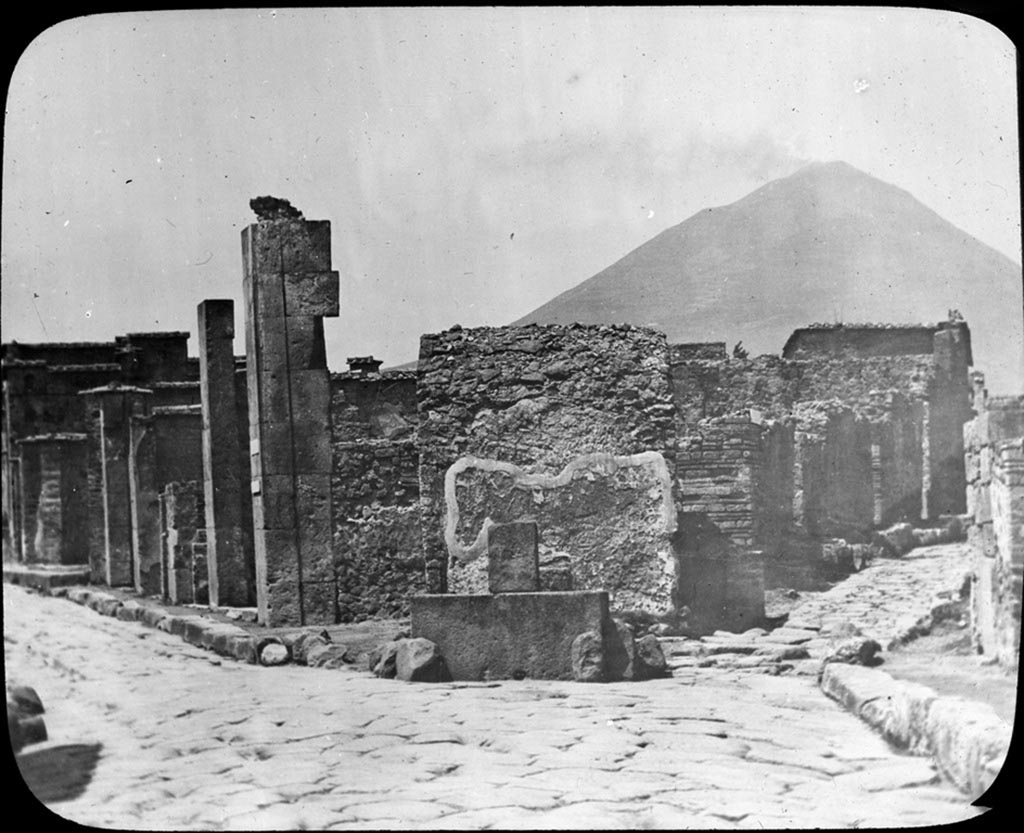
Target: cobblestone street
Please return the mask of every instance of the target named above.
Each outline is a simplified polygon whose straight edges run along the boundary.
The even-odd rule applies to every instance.
[[[717,668],[677,668],[671,678],[640,683],[592,684],[529,681],[492,683],[406,684],[347,669],[251,666],[218,657],[159,630],[98,615],[85,607],[4,584],[5,652],[9,677],[34,686],[44,702],[50,741],[31,750],[71,744],[102,744],[94,776],[80,797],[50,805],[60,815],[85,825],[138,829],[378,829],[798,827],[911,826],[948,823],[979,814],[957,790],[941,781],[929,759],[897,755],[870,728],[819,692],[813,676],[780,676]]]

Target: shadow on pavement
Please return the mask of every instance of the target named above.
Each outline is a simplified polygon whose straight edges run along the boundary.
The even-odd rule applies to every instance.
[[[51,803],[69,800],[79,797],[91,781],[103,744],[70,744],[23,752],[16,756],[18,766],[25,783],[38,800],[44,803]]]

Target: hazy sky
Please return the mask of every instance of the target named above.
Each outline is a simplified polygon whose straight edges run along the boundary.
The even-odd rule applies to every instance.
[[[326,322],[330,367],[343,371],[345,356],[373,354],[391,364],[415,359],[421,332],[509,322],[599,271],[661,231],[706,207],[727,204],[810,161],[841,160],[907,190],[945,218],[1020,263],[1021,258],[1015,51],[1011,41],[987,23],[955,13],[900,9],[664,8],[227,10],[116,14],[72,19],[42,33],[23,55],[11,81],[5,122],[2,261],[3,340],[111,340],[115,334],[163,329],[195,330],[195,305],[204,298],[233,298],[242,333],[240,230],[255,220],[247,201],[264,193],[287,198],[308,217],[332,221],[334,266],[342,276],[342,315]]]

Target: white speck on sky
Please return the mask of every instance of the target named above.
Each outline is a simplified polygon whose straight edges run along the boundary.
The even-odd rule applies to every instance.
[[[247,201],[266,194],[287,198],[309,218],[332,221],[334,264],[342,279],[342,315],[326,322],[330,366],[340,371],[347,355],[373,354],[390,364],[415,359],[419,334],[449,327],[507,323],[601,270],[656,234],[706,207],[727,204],[811,161],[841,160],[906,190],[959,227],[1020,263],[1020,217],[1015,50],[1010,40],[986,22],[951,12],[889,8],[604,8],[211,10],[131,13],[74,18],[42,33],[23,55],[10,83],[4,145],[2,287],[4,341],[109,340],[116,334],[162,328],[195,330],[195,306],[205,298],[233,298],[242,323],[240,230],[254,220]]]

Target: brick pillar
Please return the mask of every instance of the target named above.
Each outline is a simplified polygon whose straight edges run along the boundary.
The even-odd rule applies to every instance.
[[[134,584],[131,497],[129,462],[131,445],[130,422],[133,414],[145,414],[150,390],[113,384],[81,392],[87,399],[89,453],[87,462],[90,499],[90,539],[89,559],[94,580],[104,581],[111,586],[125,586]]]
[[[38,476],[38,487],[33,504],[35,508],[35,524],[28,532],[32,538],[33,561],[58,564],[80,564],[88,562],[88,541],[85,477],[85,434],[49,434],[20,441],[23,450],[30,448],[29,456]]]
[[[235,396],[235,361],[233,352],[234,320],[233,302],[229,300],[206,300],[198,305],[200,376],[203,421],[202,438],[206,531],[208,554],[210,605],[248,606],[255,602],[255,569],[251,549],[247,551],[243,529],[243,488],[249,488],[249,474],[243,471],[237,424],[238,418]]]
[[[331,504],[330,395],[322,317],[339,315],[339,282],[337,273],[330,270],[330,224],[325,221],[307,221],[299,217],[264,219],[242,231],[246,317],[247,372],[257,600],[260,622],[271,625],[326,624],[337,621],[337,589],[333,562]]]

